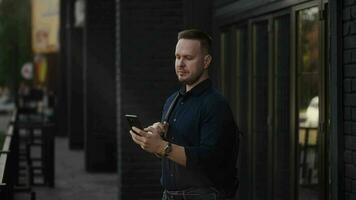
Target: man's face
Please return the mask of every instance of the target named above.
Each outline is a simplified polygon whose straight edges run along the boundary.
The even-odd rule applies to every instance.
[[[199,40],[187,39],[180,39],[177,43],[176,47],[175,56],[176,57],[175,62],[175,69],[178,80],[184,84],[191,85],[198,81],[204,72],[205,68],[206,70],[211,61],[207,62],[207,56],[202,51]]]

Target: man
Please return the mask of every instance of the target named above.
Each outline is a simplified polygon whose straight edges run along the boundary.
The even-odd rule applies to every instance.
[[[161,183],[164,188],[163,200],[178,199],[224,199],[234,193],[237,184],[235,167],[237,156],[237,130],[230,107],[224,97],[213,88],[209,76],[208,71],[212,58],[210,51],[212,39],[207,34],[198,30],[186,30],[179,33],[175,53],[175,69],[178,79],[183,85],[181,89],[168,98],[164,106],[162,123],[158,122],[142,130],[135,127],[130,131],[133,141],[146,151],[162,157],[162,172]],[[166,119],[167,112],[170,116]]]

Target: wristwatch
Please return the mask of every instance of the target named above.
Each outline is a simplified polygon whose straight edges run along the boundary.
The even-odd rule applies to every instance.
[[[168,141],[163,150],[163,157],[167,157],[170,152],[171,154],[172,148],[172,144],[169,142]]]

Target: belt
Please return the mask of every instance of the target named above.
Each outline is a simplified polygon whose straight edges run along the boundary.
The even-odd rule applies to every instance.
[[[218,190],[214,189],[216,188],[210,187],[200,187],[202,188],[198,187],[200,188],[190,188],[182,190],[166,190],[167,193],[172,195],[176,195],[191,194],[196,194],[213,193],[218,193]]]
[[[183,190],[165,190],[166,194],[172,199],[180,200],[181,199],[185,199],[185,197],[191,197],[198,196],[203,194],[214,193],[218,196],[219,192],[214,188],[208,187],[204,188],[206,187],[202,188],[191,188]]]

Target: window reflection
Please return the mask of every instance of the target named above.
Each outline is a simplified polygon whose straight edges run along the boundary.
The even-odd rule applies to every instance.
[[[318,131],[319,117],[319,85],[320,77],[319,70],[320,66],[319,59],[319,31],[318,8],[316,7],[298,11],[297,32],[297,46],[298,44],[297,55],[298,81],[298,99],[299,121],[298,135],[299,149],[299,200],[315,200],[319,199],[319,161],[318,157],[320,156],[318,151],[319,139]]]

